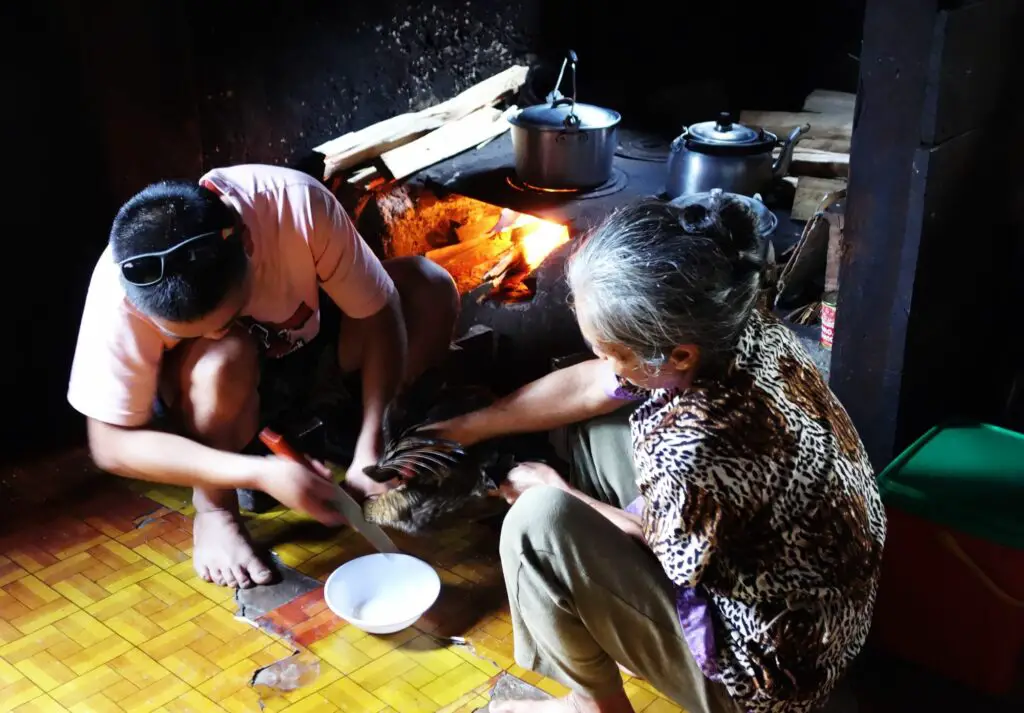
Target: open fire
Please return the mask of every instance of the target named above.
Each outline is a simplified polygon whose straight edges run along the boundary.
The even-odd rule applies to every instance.
[[[362,233],[378,232],[386,257],[422,254],[451,273],[462,296],[474,291],[475,301],[521,302],[531,300],[535,292],[535,272],[550,254],[570,240],[568,228],[564,225],[459,195],[439,197],[425,187],[405,185],[376,193],[357,209],[356,218]]]
[[[549,254],[569,240],[569,233],[565,226],[525,214],[515,213],[506,209],[502,211],[500,221],[491,232],[492,250],[503,248],[496,263],[488,269],[482,278],[492,286],[489,291],[479,296],[478,302],[493,300],[505,302],[518,302],[530,299],[534,292],[533,274]],[[511,219],[511,224],[503,228],[504,223]]]

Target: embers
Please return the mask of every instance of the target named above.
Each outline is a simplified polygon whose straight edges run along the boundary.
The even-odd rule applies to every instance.
[[[379,240],[386,258],[422,254],[452,274],[461,295],[481,289],[477,301],[523,302],[532,298],[535,286],[534,272],[554,250],[568,242],[570,237],[566,226],[455,194],[439,197],[425,187],[408,185],[388,188],[375,194],[360,206],[356,214],[357,224],[363,236],[372,242]]]

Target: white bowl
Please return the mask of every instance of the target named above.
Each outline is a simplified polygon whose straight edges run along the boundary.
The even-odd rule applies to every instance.
[[[427,563],[405,554],[378,553],[357,558],[346,563],[332,573],[325,584],[325,599],[328,606],[336,615],[362,630],[374,634],[387,634],[397,632],[411,625],[434,604],[439,595],[441,582],[437,572]]]

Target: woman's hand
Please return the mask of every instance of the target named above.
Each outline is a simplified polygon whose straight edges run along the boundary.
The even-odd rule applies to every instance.
[[[454,442],[465,448],[476,444],[482,439],[470,429],[465,427],[465,417],[457,417],[452,419],[430,423],[418,428],[417,433],[425,436]]]
[[[510,504],[514,503],[525,491],[537,486],[549,486],[568,491],[571,489],[567,483],[556,470],[545,464],[533,462],[528,462],[519,465],[512,469],[496,491],[491,494],[502,497]]]

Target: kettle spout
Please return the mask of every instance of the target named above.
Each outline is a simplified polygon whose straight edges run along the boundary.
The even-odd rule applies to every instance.
[[[783,145],[780,155],[774,162],[772,166],[772,173],[775,178],[780,178],[785,176],[788,172],[794,151],[796,145],[802,136],[810,130],[810,124],[804,124],[793,129]]]

